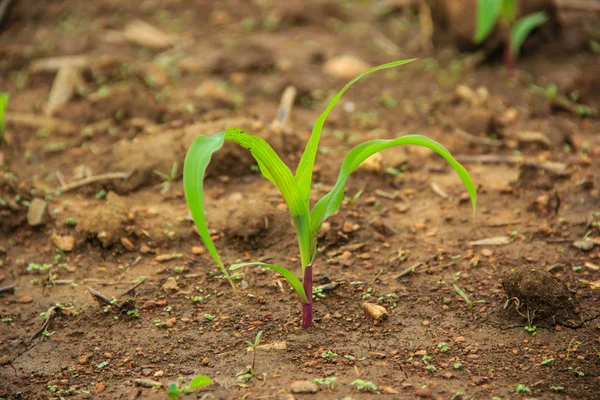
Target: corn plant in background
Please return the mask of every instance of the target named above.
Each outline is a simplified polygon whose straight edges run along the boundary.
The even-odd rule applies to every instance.
[[[312,299],[313,265],[317,251],[316,238],[322,223],[339,209],[343,199],[345,186],[349,176],[361,163],[374,154],[388,148],[401,145],[417,145],[429,148],[443,157],[459,175],[470,196],[474,213],[476,202],[476,192],[475,187],[466,169],[452,157],[449,151],[440,144],[422,135],[408,135],[389,140],[371,140],[358,145],[347,154],[341,166],[337,180],[332,189],[326,194],[310,209],[310,194],[313,170],[321,134],[326,118],[344,93],[350,86],[361,78],[376,71],[405,64],[414,60],[403,60],[374,67],[356,77],[331,99],[325,110],[316,120],[310,137],[295,173],[290,170],[271,147],[262,138],[248,134],[237,128],[230,128],[213,136],[199,136],[190,147],[185,160],[183,176],[186,199],[199,233],[207,249],[223,273],[235,289],[233,282],[218,254],[209,232],[205,216],[203,182],[206,169],[211,159],[211,155],[222,147],[225,140],[230,140],[249,150],[255,159],[263,176],[270,181],[279,189],[290,211],[296,231],[301,263],[302,282],[290,270],[281,266],[258,262],[231,265],[230,270],[252,265],[268,268],[282,275],[290,284],[297,294],[302,306],[302,326],[307,329],[312,323]]]
[[[506,42],[504,45],[504,58],[505,64],[510,73],[514,74],[514,60],[518,57],[522,45],[533,30],[542,25],[548,20],[548,15],[542,11],[533,13],[516,20],[516,0],[477,0],[477,9],[476,32],[473,39],[475,43],[479,44],[485,40],[499,21],[509,26],[509,34]]]

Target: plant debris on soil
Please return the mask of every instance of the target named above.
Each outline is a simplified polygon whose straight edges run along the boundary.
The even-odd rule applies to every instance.
[[[148,1],[0,1],[0,92],[9,93],[5,141],[0,146],[0,399],[166,398],[168,385],[184,388],[197,374],[214,380],[187,398],[363,398],[375,392],[386,398],[482,399],[496,398],[595,399],[600,391],[600,133],[595,111],[600,107],[598,37],[580,20],[593,12],[555,9],[552,22],[536,31],[524,45],[513,77],[504,69],[493,38],[474,53],[460,53],[469,34],[468,13],[457,1],[390,1],[369,3],[346,1],[277,2],[229,0],[220,2]],[[417,56],[419,61],[369,77],[349,89],[324,126],[313,182],[316,198],[331,189],[347,150],[366,140],[418,132],[444,144],[469,171],[478,189],[477,213],[473,218],[467,194],[446,162],[426,149],[407,147],[391,149],[365,163],[350,179],[342,206],[320,229],[314,269],[314,325],[302,330],[296,296],[283,278],[268,270],[253,267],[235,270],[233,291],[203,246],[186,207],[181,178],[184,155],[194,138],[237,126],[268,141],[294,170],[315,119],[346,80],[370,66]],[[248,151],[231,144],[215,154],[205,184],[207,218],[215,244],[227,264],[258,261],[289,267],[299,276],[300,263],[294,231],[282,196],[260,173]],[[294,104],[278,112],[287,87],[295,88]],[[246,350],[261,330],[260,346]],[[577,39],[578,25],[592,36]]]

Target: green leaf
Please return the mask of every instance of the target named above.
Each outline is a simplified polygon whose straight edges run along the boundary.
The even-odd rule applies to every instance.
[[[247,266],[254,265],[259,266],[270,269],[280,274],[287,280],[298,295],[302,303],[308,303],[308,300],[302,284],[298,278],[290,271],[283,267],[260,262],[249,262],[247,263],[243,263],[235,264],[231,265],[230,270],[231,271]]]
[[[545,12],[542,11],[530,14],[518,20],[511,28],[511,50],[515,58],[519,55],[522,45],[533,30],[548,21],[549,17]]]
[[[199,375],[194,377],[191,381],[189,385],[190,389],[194,390],[211,384],[212,383],[212,379],[210,377],[202,375]]]
[[[503,0],[477,0],[477,9],[476,32],[473,39],[475,43],[479,44],[486,39],[496,24],[503,4]]]
[[[470,196],[474,215],[476,208],[476,189],[466,169],[457,161],[453,157],[447,149],[440,144],[422,135],[408,135],[390,140],[374,140],[363,143],[352,149],[345,157],[336,182],[333,188],[324,196],[320,199],[314,207],[311,214],[311,232],[315,234],[326,219],[339,209],[342,201],[346,182],[351,173],[365,160],[372,155],[380,151],[394,146],[410,144],[426,147],[436,152],[444,158],[458,174],[466,188]]]
[[[516,16],[516,1],[514,0],[503,0],[502,3],[500,13],[502,17],[507,23],[511,24],[514,20]]]
[[[181,391],[180,391],[175,383],[169,384],[167,394],[169,399],[179,399],[181,394],[180,395]]]
[[[0,92],[0,144],[3,140],[5,127],[5,119],[4,121],[5,110],[8,104],[9,97],[8,93],[4,93]]]
[[[184,164],[183,182],[186,199],[193,218],[205,246],[234,289],[235,287],[217,252],[210,234],[208,228],[205,216],[203,183],[206,170],[213,153],[220,149],[223,145],[225,137],[225,133],[220,133],[211,137],[201,136],[197,138],[189,148]]]
[[[292,173],[275,152],[262,138],[250,135],[237,128],[232,128],[211,137],[199,136],[189,148],[185,161],[183,177],[184,189],[188,205],[201,237],[207,249],[219,267],[229,279],[232,286],[234,285],[217,252],[208,229],[205,214],[203,182],[206,170],[211,158],[212,154],[221,148],[225,140],[230,140],[248,149],[256,160],[263,175],[278,187],[287,203],[295,223],[303,268],[311,261],[310,216],[308,207],[300,198]]]
[[[377,66],[366,71],[358,75],[347,84],[331,99],[327,106],[325,111],[320,115],[313,126],[312,132],[297,168],[295,177],[301,197],[305,201],[308,207],[309,201],[311,184],[314,165],[321,133],[326,119],[343,94],[357,81],[363,77],[379,70],[399,66],[413,61],[416,59],[409,59],[389,63]]]
[[[295,179],[290,170],[283,162],[269,144],[259,137],[250,135],[238,128],[227,128],[224,139],[231,140],[248,149],[256,160],[263,175],[269,180],[279,189],[287,204],[295,225],[300,252],[303,273],[305,268],[311,261],[312,242],[310,235],[310,214],[307,203],[303,201],[302,197],[299,192]]]

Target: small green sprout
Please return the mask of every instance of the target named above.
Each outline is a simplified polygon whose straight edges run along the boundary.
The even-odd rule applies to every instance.
[[[139,311],[136,309],[132,309],[134,310],[129,310],[127,311],[127,315],[132,317],[133,318],[139,318]]]
[[[317,384],[322,386],[326,386],[329,390],[334,390],[334,384],[337,380],[337,378],[335,377],[330,377],[326,378],[317,378],[312,381]]]
[[[203,296],[194,296],[192,299],[193,302],[196,303],[201,302],[203,300]]]
[[[183,182],[186,199],[197,228],[206,248],[235,291],[235,285],[217,252],[206,221],[203,184],[205,173],[213,153],[220,149],[226,140],[234,142],[249,150],[256,160],[262,175],[278,188],[288,206],[296,230],[303,280],[298,279],[289,269],[280,266],[259,262],[244,263],[231,265],[230,271],[251,265],[268,268],[282,275],[290,284],[297,294],[302,306],[302,327],[309,328],[312,324],[313,263],[317,254],[317,238],[322,223],[335,213],[340,207],[344,198],[344,192],[349,176],[369,157],[383,150],[399,145],[417,145],[431,149],[443,157],[459,175],[469,194],[474,213],[476,202],[476,189],[466,169],[440,144],[424,136],[418,135],[408,135],[389,140],[378,139],[365,142],[355,147],[346,156],[343,162],[336,182],[328,193],[326,194],[311,207],[310,203],[313,172],[321,135],[326,119],[343,94],[354,83],[363,77],[379,70],[400,66],[414,60],[403,60],[377,66],[366,71],[352,80],[330,100],[325,110],[317,119],[306,147],[294,174],[271,147],[260,137],[251,135],[238,128],[232,127],[212,136],[199,136],[190,147],[185,160],[183,172]]]
[[[462,368],[462,364],[458,362],[454,364],[454,369],[460,369]]]
[[[548,358],[550,359],[546,359],[541,362],[540,365],[547,365],[553,362],[554,360],[554,358]]]
[[[378,390],[378,387],[373,383],[372,382],[358,379],[351,383],[351,386],[355,387],[358,391],[365,392],[374,392]]]
[[[553,386],[550,388],[556,392],[559,392],[564,391],[564,387],[560,386]]]
[[[66,224],[73,227],[77,225],[78,224],[78,220],[72,217],[68,217],[66,220]]]
[[[170,190],[172,182],[177,178],[178,171],[179,167],[177,161],[174,161],[171,170],[169,174],[166,174],[160,171],[156,170],[153,171],[154,173],[163,179],[163,181],[161,184],[161,194],[165,194]]]
[[[531,334],[533,336],[535,336],[537,332],[536,333],[536,329],[537,329],[535,325],[524,326],[524,330]]]
[[[474,307],[474,303],[470,300],[466,293],[455,284],[453,284],[453,286],[455,290],[466,302],[470,308],[472,308]]]
[[[208,320],[209,321],[213,321],[215,317],[214,315],[208,314],[204,314],[204,318]]]
[[[106,197],[107,193],[107,191],[103,189],[102,189],[95,195],[95,199],[100,200]]]
[[[440,351],[444,353],[448,351],[449,351],[449,346],[445,343],[441,342],[443,343],[438,343],[437,347]]]
[[[321,353],[321,357],[324,359],[331,359],[339,356],[338,355],[338,354],[334,352],[329,351]]]
[[[478,44],[487,38],[499,21],[508,26],[509,32],[504,48],[505,64],[512,75],[514,72],[514,61],[518,56],[523,44],[532,31],[547,22],[549,18],[547,14],[542,11],[533,13],[525,16],[519,19],[516,18],[516,0],[477,0],[477,11],[476,32],[474,36],[473,41]]]
[[[248,369],[250,376],[250,378],[254,376],[255,372],[255,365],[257,349],[260,343],[263,332],[261,329],[256,335],[254,339],[254,341],[245,341],[245,342],[250,348],[252,350],[253,356],[252,364]]]
[[[97,369],[102,369],[109,365],[109,361],[105,361],[101,363],[96,366]]]
[[[190,381],[189,385],[179,388],[177,384],[173,383],[168,386],[167,394],[169,399],[178,399],[184,394],[186,394],[203,387],[212,384],[212,379],[207,376],[201,375],[197,375]]]
[[[519,385],[516,385],[516,393],[529,393],[532,391],[526,386],[521,384],[517,384]]]
[[[428,371],[430,372],[434,372],[438,370],[437,369],[434,365],[428,365],[424,368]]]

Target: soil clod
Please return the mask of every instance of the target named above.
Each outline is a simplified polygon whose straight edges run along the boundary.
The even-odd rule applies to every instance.
[[[539,322],[549,319],[554,323],[572,327],[578,326],[581,321],[579,314],[579,305],[574,293],[570,291],[565,283],[560,281],[550,273],[544,270],[531,267],[526,267],[510,273],[503,278],[502,285],[508,297],[507,308],[511,303],[519,315],[527,319],[528,324],[532,325],[534,321]]]

